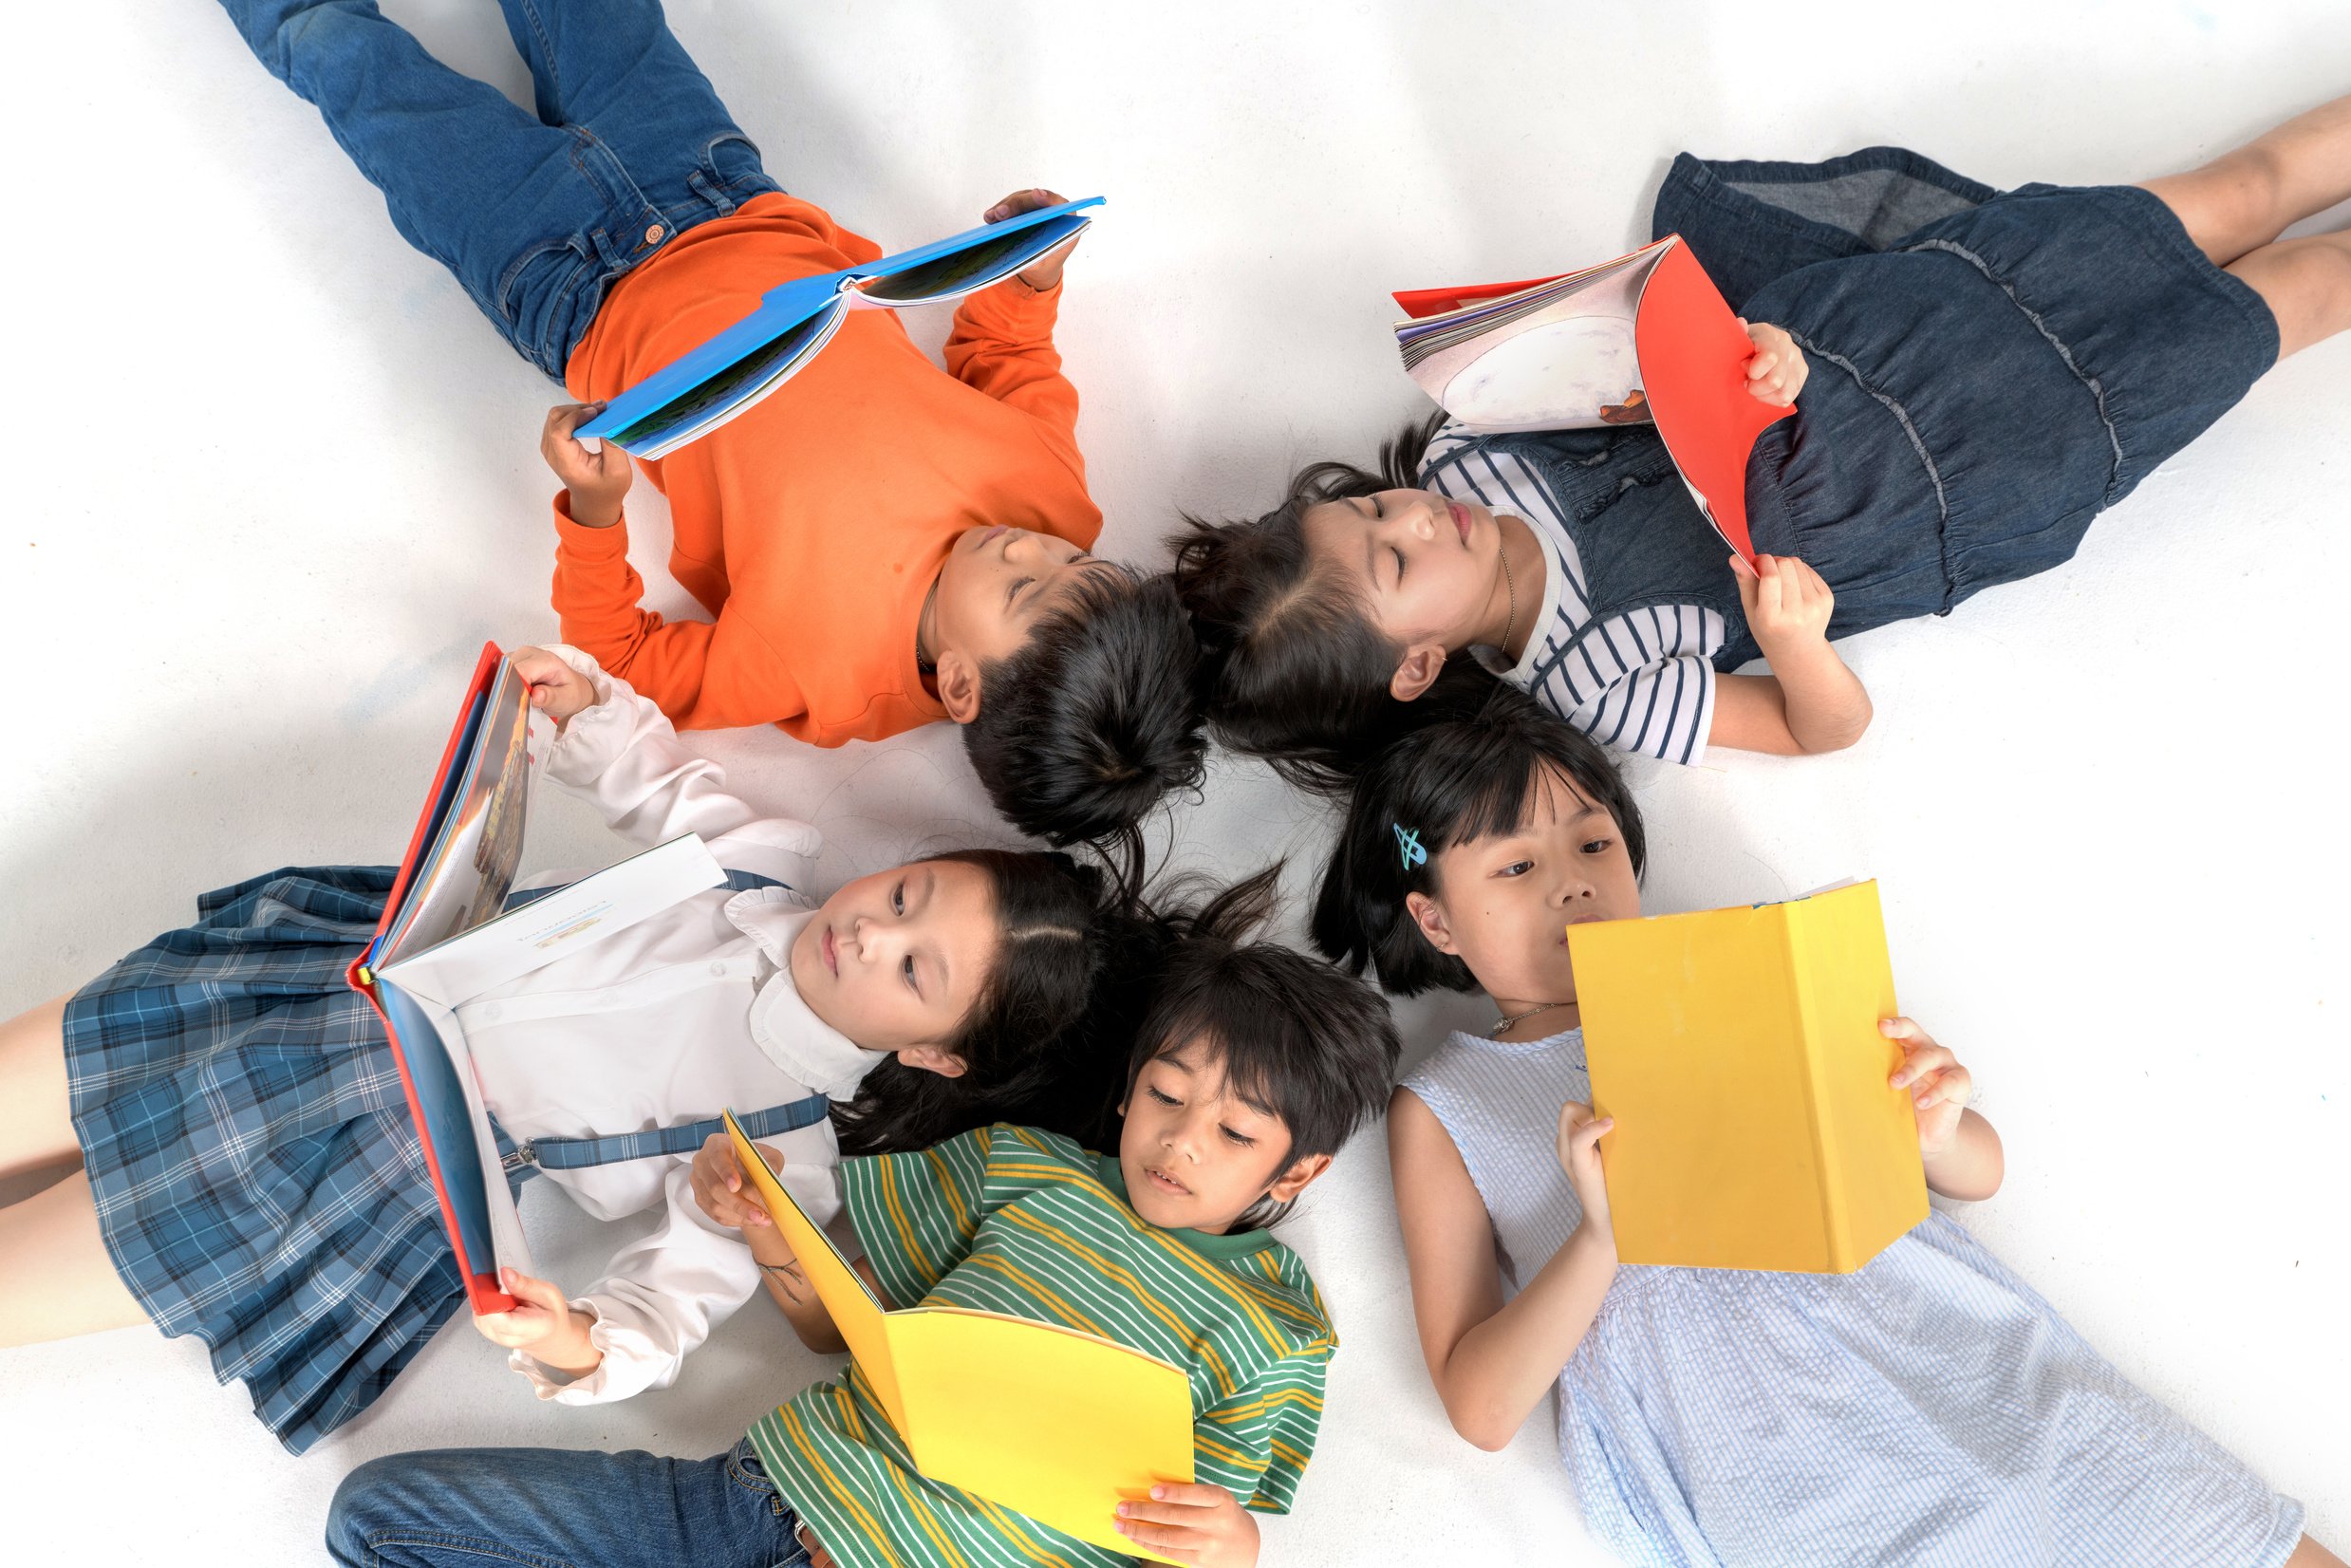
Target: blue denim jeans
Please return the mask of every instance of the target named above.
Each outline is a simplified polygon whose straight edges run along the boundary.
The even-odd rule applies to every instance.
[[[680,233],[777,187],[703,75],[669,31],[657,0],[500,0],[509,30],[533,79],[536,117],[518,108],[494,88],[447,68],[367,0],[222,0],[264,66],[318,108],[339,143],[383,194],[394,224],[412,245],[446,267],[520,354],[557,380],[612,282]]]
[[[326,1533],[331,1559],[345,1568],[793,1568],[809,1560],[795,1538],[796,1516],[774,1490],[746,1438],[726,1454],[700,1461],[670,1459],[636,1450],[623,1453],[516,1448],[457,1449],[389,1455],[364,1465],[345,1478],[335,1496]]]

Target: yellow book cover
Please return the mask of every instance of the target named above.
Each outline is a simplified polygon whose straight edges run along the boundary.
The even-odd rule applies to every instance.
[[[1887,1083],[1902,1053],[1876,1026],[1897,1011],[1875,883],[1864,882],[1778,904],[1573,926],[1568,930],[1595,1112],[1618,1121],[1599,1146],[1620,1260],[1636,1263],[1824,1273],[1853,1272],[1925,1217],[1929,1207],[1910,1096]]]
[[[887,1309],[771,1172],[730,1111],[725,1123],[744,1175],[790,1244],[924,1476],[976,1494],[1092,1543],[1132,1556],[1140,1549],[1110,1525],[1119,1500],[1146,1498],[1153,1483],[1193,1481],[1193,1410],[1184,1370],[1112,1340],[1023,1318],[949,1306]]]

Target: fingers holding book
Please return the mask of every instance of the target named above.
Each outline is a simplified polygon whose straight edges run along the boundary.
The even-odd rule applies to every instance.
[[[729,1136],[723,1132],[710,1136],[693,1158],[690,1180],[697,1203],[713,1222],[731,1228],[747,1229],[773,1226],[772,1219],[746,1186],[745,1177]],[[781,1152],[771,1146],[757,1145],[758,1150],[772,1170],[781,1172],[785,1162]]]

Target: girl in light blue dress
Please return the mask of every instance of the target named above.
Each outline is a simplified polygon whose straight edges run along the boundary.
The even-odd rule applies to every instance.
[[[1559,1444],[1591,1531],[1626,1562],[1667,1565],[2042,1564],[2184,1568],[2342,1568],[2339,1559],[2303,1534],[2303,1508],[2107,1364],[2043,1299],[1940,1208],[1853,1275],[1835,1276],[1619,1264],[1602,1172],[1612,1119],[1593,1117],[1565,926],[1637,915],[1644,843],[1638,811],[1598,746],[1507,686],[1469,716],[1433,724],[1389,750],[1357,787],[1315,911],[1315,943],[1351,970],[1370,964],[1390,992],[1483,989],[1497,1009],[1490,1035],[1455,1034],[1402,1082],[1390,1111],[1393,1179],[1422,1348],[1449,1419],[1472,1444],[1499,1450],[1556,1384]],[[1892,1083],[1912,1091],[1928,1185],[1948,1199],[1984,1199],[2001,1185],[2002,1145],[1973,1110],[1968,1069],[1908,1018],[1882,1025],[1905,1052]]]

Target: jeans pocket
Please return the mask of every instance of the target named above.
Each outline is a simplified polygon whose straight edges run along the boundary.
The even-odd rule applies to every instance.
[[[511,333],[517,332],[525,316],[568,284],[588,254],[577,237],[544,240],[527,249],[511,261],[500,275],[494,304],[498,317]]]

